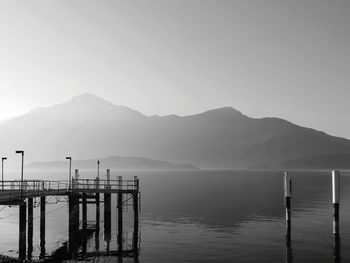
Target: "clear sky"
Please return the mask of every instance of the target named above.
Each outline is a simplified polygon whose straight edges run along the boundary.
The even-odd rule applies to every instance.
[[[78,94],[89,92],[118,104],[126,105],[148,115],[191,114],[222,106],[231,106],[252,117],[274,116],[283,118],[304,126],[312,127],[336,135],[350,138],[349,110],[350,102],[350,1],[326,0],[295,0],[291,1],[275,0],[208,1],[198,0],[119,1],[115,0],[32,1],[1,0],[0,8],[0,119],[9,118],[40,106],[46,106],[65,101]]]

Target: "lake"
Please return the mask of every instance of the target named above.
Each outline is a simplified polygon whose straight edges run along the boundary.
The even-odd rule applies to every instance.
[[[332,231],[331,172],[297,172],[291,173],[293,184],[292,211],[292,231],[291,248],[286,247],[285,236],[286,232],[282,172],[264,171],[196,171],[128,171],[112,172],[112,177],[120,175],[130,178],[135,175],[139,175],[141,194],[140,232],[140,249],[139,262],[302,262],[339,262],[334,257],[334,241]],[[48,197],[45,253],[48,257],[68,239],[68,207],[65,198]],[[10,207],[0,206],[0,254],[18,257],[18,207]],[[350,262],[350,176],[342,172],[341,185],[340,228],[341,241],[340,252],[342,262]],[[38,258],[41,252],[40,247],[39,222],[40,208],[34,208],[34,257]],[[112,238],[109,248],[117,250],[116,197],[112,195]],[[43,173],[25,172],[25,178],[55,179],[67,177],[64,172],[49,172]],[[132,239],[132,207],[125,214],[126,221],[124,237],[125,247],[129,246]],[[87,262],[115,262],[115,258],[101,257],[83,259]],[[96,243],[95,234],[88,240],[87,251],[94,251]],[[100,250],[107,249],[102,230],[98,239]],[[95,207],[92,205],[88,207],[88,220],[94,220]],[[81,178],[97,176],[91,171],[81,171]],[[12,172],[10,176],[14,178],[18,173]],[[133,259],[124,259],[124,262],[133,262]],[[103,219],[103,210],[100,217]]]

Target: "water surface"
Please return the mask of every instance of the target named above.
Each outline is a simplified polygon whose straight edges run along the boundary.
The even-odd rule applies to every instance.
[[[261,171],[178,171],[112,172],[112,177],[119,175],[130,178],[134,175],[138,175],[140,179],[141,197],[141,209],[140,228],[141,238],[139,262],[297,262],[334,262],[334,244],[332,229],[331,173],[319,172],[302,172],[292,173],[293,185],[292,214],[292,241],[288,260],[285,238],[286,231],[283,198],[283,178],[281,172]],[[46,244],[47,257],[67,240],[68,230],[68,208],[64,198],[56,199],[52,196],[48,201],[47,211]],[[18,207],[0,207],[0,224],[1,228],[0,253],[11,256],[18,256]],[[350,261],[350,178],[344,173],[341,180],[341,203],[340,220],[341,242],[341,258],[343,262]],[[34,215],[34,256],[39,257],[40,252],[39,217],[40,210],[36,207]],[[112,197],[112,238],[109,248],[117,250],[116,206],[116,197]],[[132,224],[132,208],[124,214],[126,220],[124,238],[126,247],[130,246],[133,231]],[[64,172],[27,173],[26,177],[50,179],[66,177]],[[102,257],[84,259],[93,262],[115,262],[115,258]],[[106,250],[105,238],[102,230],[98,239],[100,250]],[[88,250],[93,252],[97,243],[93,234],[88,243]],[[88,220],[94,220],[95,206],[89,207]],[[81,171],[81,177],[95,177],[94,173],[90,171]],[[133,262],[133,259],[125,259],[124,262]]]

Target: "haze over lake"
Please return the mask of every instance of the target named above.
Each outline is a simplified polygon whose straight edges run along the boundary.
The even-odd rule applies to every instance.
[[[267,262],[272,263],[335,262],[350,262],[350,126],[348,121],[350,89],[350,1],[338,0],[279,1],[271,0],[199,0],[147,1],[97,0],[52,1],[33,0],[29,1],[0,1],[0,144],[1,166],[0,199],[0,263],[113,262],[155,263],[160,262]]]

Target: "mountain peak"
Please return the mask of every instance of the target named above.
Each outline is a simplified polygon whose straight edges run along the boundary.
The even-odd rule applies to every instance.
[[[115,105],[108,101],[102,98],[90,93],[85,93],[75,96],[70,100],[66,103],[76,103],[93,104],[105,104],[111,106],[115,106]]]
[[[223,107],[219,108],[213,109],[203,112],[203,114],[221,114],[238,115],[242,115],[242,113],[234,108],[232,107]]]
[[[56,116],[60,116],[63,118],[77,118],[82,120],[85,119],[96,118],[113,120],[118,119],[126,119],[134,117],[138,117],[143,116],[141,113],[125,106],[119,105],[115,105],[109,101],[90,93],[84,93],[73,97],[68,101],[46,108],[41,107],[34,110],[30,112],[31,114],[42,115],[53,114]]]

